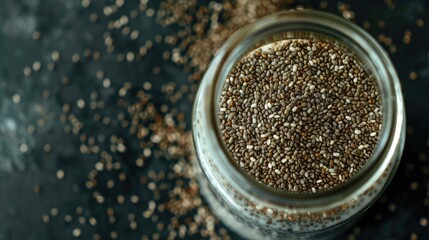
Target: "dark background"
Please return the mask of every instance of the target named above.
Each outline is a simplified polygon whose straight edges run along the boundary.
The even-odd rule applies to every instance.
[[[174,46],[155,39],[177,32],[180,26],[161,27],[147,9],[158,9],[159,1],[150,2],[145,9],[140,9],[138,1],[127,1],[113,14],[106,14],[106,6],[114,5],[115,1],[93,1],[87,8],[85,0],[0,0],[0,240],[29,239],[98,239],[151,239],[172,237],[198,239],[212,237],[224,238],[228,235],[237,238],[216,221],[200,198],[192,175],[183,170],[189,169],[190,154],[186,150],[175,152],[167,146],[188,147],[192,100],[198,81],[188,81],[189,72],[186,66],[174,64],[164,52],[171,52]],[[356,225],[339,239],[429,239],[429,169],[427,157],[429,144],[429,1],[360,1],[326,1],[327,5],[314,1],[298,1],[290,5],[318,9],[322,6],[327,11],[340,15],[345,6],[354,12],[353,21],[363,26],[385,47],[396,67],[401,80],[407,111],[407,138],[402,162],[392,183],[383,196]],[[129,107],[143,102],[143,110],[150,115],[137,119],[139,126],[148,128],[148,135],[140,138],[123,122],[132,123],[134,115]],[[133,38],[117,29],[110,29],[108,23],[124,15],[130,16],[124,26],[137,31],[139,36]],[[156,140],[153,136],[165,137],[165,129],[185,140]],[[113,40],[116,49],[108,49],[109,35]],[[183,208],[184,202],[191,203],[191,207]],[[174,124],[169,123],[168,116],[173,116]],[[142,100],[140,90],[149,100]],[[176,100],[170,99],[177,93]],[[109,163],[115,165],[110,170]]]

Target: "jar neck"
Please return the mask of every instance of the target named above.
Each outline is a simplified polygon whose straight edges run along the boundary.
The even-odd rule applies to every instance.
[[[400,141],[400,134],[404,125],[404,116],[403,101],[398,78],[393,66],[387,55],[378,43],[367,33],[355,25],[339,17],[320,12],[304,10],[306,11],[292,11],[278,13],[258,20],[241,29],[228,39],[218,52],[206,74],[214,85],[209,96],[210,104],[209,114],[211,135],[214,149],[221,149],[220,158],[217,162],[224,171],[225,176],[229,178],[249,195],[257,198],[263,196],[264,200],[279,205],[307,206],[326,205],[367,189],[384,173],[390,162],[394,161]],[[288,39],[318,39],[331,42],[337,46],[346,48],[361,59],[368,71],[378,83],[382,101],[383,125],[378,143],[371,157],[361,170],[344,183],[330,190],[316,193],[292,193],[275,189],[258,182],[241,168],[232,157],[223,142],[217,116],[221,91],[228,74],[236,63],[249,52],[263,45]]]

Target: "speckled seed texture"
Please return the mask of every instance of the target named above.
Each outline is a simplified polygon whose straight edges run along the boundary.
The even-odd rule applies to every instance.
[[[227,78],[221,94],[219,114],[221,132],[225,143],[232,156],[242,168],[257,180],[274,188],[294,192],[316,192],[331,188],[347,180],[361,169],[370,157],[378,141],[382,118],[381,111],[381,103],[376,80],[372,78],[364,68],[362,63],[349,52],[331,43],[321,41],[296,39],[275,44],[266,50],[258,49],[241,59],[235,66]]]

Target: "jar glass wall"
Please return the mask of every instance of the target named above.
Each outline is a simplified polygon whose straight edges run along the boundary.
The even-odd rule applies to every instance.
[[[212,61],[202,81],[194,103],[193,122],[193,137],[198,160],[196,168],[202,192],[215,214],[229,227],[244,237],[254,239],[296,237],[321,237],[351,222],[363,212],[378,198],[393,176],[399,163],[404,143],[405,115],[403,100],[397,75],[387,55],[376,41],[367,33],[355,25],[339,17],[316,11],[289,11],[275,14],[256,21],[242,28],[226,41]],[[346,182],[330,190],[314,193],[291,193],[274,189],[256,181],[241,169],[227,151],[220,134],[217,116],[221,89],[228,74],[236,63],[248,53],[264,45],[288,39],[322,40],[353,53],[377,82],[382,100],[383,123],[379,141],[371,157],[362,169]]]

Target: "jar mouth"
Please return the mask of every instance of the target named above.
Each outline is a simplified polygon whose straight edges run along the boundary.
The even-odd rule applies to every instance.
[[[383,173],[395,152],[399,141],[401,131],[404,125],[402,96],[397,75],[395,70],[387,55],[379,44],[366,32],[354,24],[334,15],[311,10],[281,12],[262,18],[242,28],[231,36],[219,50],[215,58],[219,60],[214,72],[213,79],[215,87],[210,90],[210,124],[222,152],[219,163],[224,165],[224,171],[230,171],[228,175],[232,176],[237,184],[255,197],[262,196],[267,201],[279,204],[297,205],[301,206],[308,205],[314,206],[315,202],[322,204],[328,204],[342,197],[344,198],[357,191],[369,188],[370,179],[378,179]],[[344,46],[366,64],[368,73],[373,75],[378,84],[380,92],[383,118],[381,132],[378,143],[366,164],[355,174],[346,181],[330,189],[316,192],[304,192],[296,193],[274,188],[259,182],[240,167],[227,148],[222,137],[218,116],[220,94],[228,74],[236,63],[247,53],[265,44],[283,40],[300,38],[311,39],[317,36],[317,39],[325,38],[336,41]]]

